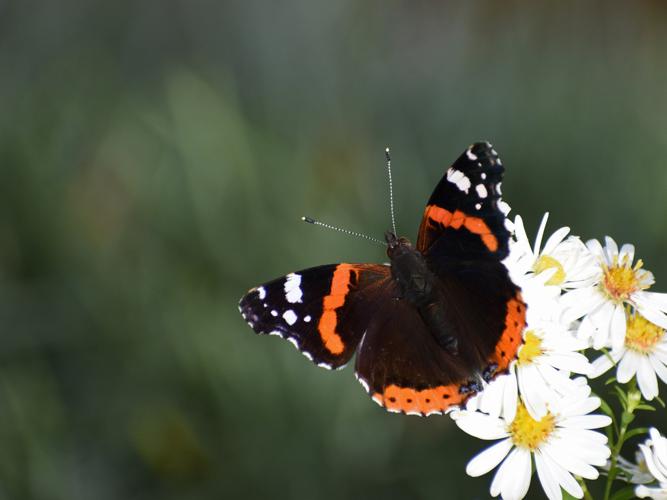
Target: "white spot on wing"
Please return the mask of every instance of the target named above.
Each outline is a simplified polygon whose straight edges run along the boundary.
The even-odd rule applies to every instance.
[[[482,184],[478,184],[475,188],[477,193],[480,198],[485,198],[489,195],[488,194],[486,187]]]
[[[481,172],[481,179],[484,180],[487,178],[487,174],[483,172],[482,174]]]
[[[459,190],[464,192],[468,194],[471,184],[471,183],[468,177],[460,171],[451,167],[447,172],[446,176],[448,181],[456,185]]]
[[[407,414],[406,415],[422,416],[424,415],[420,412],[416,411],[409,411],[405,413]]]
[[[260,300],[263,300],[266,296],[266,291],[264,287],[263,286],[259,286],[261,287],[257,288],[257,292]]]
[[[481,203],[477,203],[475,206],[476,210],[480,210],[482,206]]]
[[[357,378],[359,382],[362,386],[366,392],[369,392],[369,386],[367,382],[362,378],[361,377],[357,377]]]
[[[287,339],[289,342],[293,344],[295,348],[299,349],[299,345],[298,341],[295,338],[291,337]]]
[[[277,330],[274,330],[270,332],[269,331],[269,335],[276,336],[281,336],[282,338],[282,334],[281,332]]]
[[[323,368],[328,369],[326,370],[330,370],[332,369],[332,365],[322,362],[317,365],[317,366]]]
[[[506,215],[511,211],[511,207],[505,202],[501,200],[501,201],[498,202],[498,207],[503,214]]]
[[[466,154],[467,158],[473,161],[477,160],[478,157],[469,149],[467,149]]]
[[[292,325],[297,321],[298,317],[293,310],[288,310],[282,315],[284,320],[291,326]]]
[[[303,321],[307,323],[311,321],[311,319],[312,319],[310,315],[306,315],[303,319]]]
[[[498,194],[502,195],[501,184],[503,183],[499,182],[496,186],[496,190],[498,193]]]
[[[286,276],[286,279],[284,285],[286,300],[290,303],[295,303],[302,302],[302,291],[300,286],[301,282],[301,275],[293,273],[291,273]]]
[[[313,359],[312,355],[308,352],[304,351],[302,351],[302,353],[308,360],[312,361]]]
[[[278,316],[278,312],[276,310],[272,310],[271,313],[271,314],[273,317],[277,317]]]

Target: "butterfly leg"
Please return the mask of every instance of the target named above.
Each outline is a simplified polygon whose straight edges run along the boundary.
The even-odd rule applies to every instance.
[[[492,363],[487,366],[482,373],[482,377],[485,382],[489,383],[494,377],[498,368],[498,364],[496,363]]]

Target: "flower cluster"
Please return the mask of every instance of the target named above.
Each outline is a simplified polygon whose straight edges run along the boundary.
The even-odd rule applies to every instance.
[[[602,472],[607,478],[605,498],[609,498],[616,480],[638,485],[634,492],[638,497],[667,498],[667,440],[652,428],[649,440],[640,446],[638,465],[626,460],[619,454],[626,440],[639,432],[627,432],[636,411],[650,408],[646,401],[659,400],[658,378],[667,384],[667,294],[648,292],[655,279],[635,257],[635,248],[627,243],[620,247],[608,236],[603,245],[597,240],[583,242],[566,227],[557,230],[545,240],[548,213],[543,217],[534,244],[528,239],[521,216],[515,217],[509,257],[504,261],[512,280],[521,287],[523,298],[528,306],[522,345],[508,372],[489,384],[463,408],[450,413],[456,425],[467,433],[481,439],[498,441],[470,460],[466,472],[476,478],[498,467],[490,487],[491,495],[507,499],[522,499],[527,493],[534,470],[548,499],[561,499],[564,491],[576,498],[590,497],[585,480],[596,480]],[[592,393],[588,381],[607,372],[616,367],[614,389],[623,411],[622,417],[615,420],[610,406]]]

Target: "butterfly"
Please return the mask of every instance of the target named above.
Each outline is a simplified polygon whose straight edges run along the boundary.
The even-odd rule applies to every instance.
[[[509,253],[510,225],[506,217],[509,208],[501,199],[501,184],[504,168],[496,152],[488,142],[480,142],[470,145],[445,173],[429,199],[419,228],[416,245],[390,231],[385,234],[389,264],[343,263],[318,266],[289,274],[252,289],[240,300],[239,311],[255,333],[277,335],[289,341],[306,357],[318,366],[335,370],[346,365],[356,354],[355,376],[373,400],[390,411],[423,416],[442,413],[465,402],[499,374],[506,373],[521,344],[527,309],[518,286],[513,283],[502,261]]]

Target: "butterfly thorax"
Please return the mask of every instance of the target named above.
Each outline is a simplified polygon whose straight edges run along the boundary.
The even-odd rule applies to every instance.
[[[387,232],[385,236],[387,243],[387,254],[390,259],[392,276],[398,286],[399,294],[398,300],[405,300],[414,306],[419,312],[430,332],[442,347],[453,354],[457,354],[457,340],[451,333],[451,322],[447,322],[446,305],[442,292],[438,286],[436,277],[429,268],[424,257],[420,251],[414,248],[408,239],[404,237],[398,237],[391,232]]]

